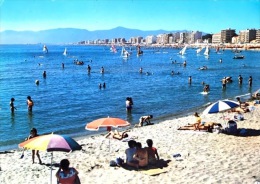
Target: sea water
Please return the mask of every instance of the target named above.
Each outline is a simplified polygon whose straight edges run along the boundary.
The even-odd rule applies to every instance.
[[[234,54],[230,49],[216,53],[213,48],[208,59],[202,53],[197,55],[195,49],[188,48],[184,56],[177,55],[180,49],[143,47],[144,55],[137,57],[135,47],[127,47],[128,51],[133,53],[129,59],[120,58],[121,51],[119,46],[117,53],[112,53],[109,46],[52,45],[47,45],[49,53],[44,53],[42,44],[35,45],[0,45],[0,52],[0,138],[0,150],[14,148],[27,137],[31,128],[36,127],[40,135],[53,132],[57,134],[65,134],[71,136],[88,135],[98,133],[85,130],[86,124],[96,119],[106,117],[117,117],[129,121],[132,125],[138,123],[139,116],[152,114],[155,121],[165,117],[170,117],[178,114],[196,110],[207,103],[216,101],[220,99],[233,98],[238,95],[254,92],[260,85],[260,52],[254,51],[244,51],[240,54],[245,55],[245,59],[233,59]],[[131,115],[127,113],[125,107],[126,97],[132,97],[134,103]],[[234,81],[228,85],[226,89],[222,91],[221,79],[226,76],[231,76]],[[29,95],[34,102],[33,113],[28,113],[26,100]],[[203,88],[202,81],[210,85],[210,94],[202,95]],[[14,103],[17,109],[14,114],[11,113],[9,104],[12,97],[16,99]],[[239,86],[237,78],[240,73],[244,79],[243,84]],[[250,75],[253,77],[253,84],[250,89],[247,81]],[[73,61],[83,61],[85,65],[75,65]],[[87,65],[91,65],[91,74],[87,73]],[[99,88],[100,83],[106,83],[106,88]],[[208,70],[197,70],[203,66],[207,66]],[[45,70],[48,77],[44,79],[42,74]],[[192,83],[188,83],[188,76],[192,76]],[[188,62],[186,68],[181,65],[184,61]],[[63,52],[66,47],[68,54],[64,57]],[[105,72],[101,75],[100,70],[103,65]],[[139,68],[143,68],[143,74],[139,73]],[[34,84],[39,79],[39,85]],[[218,62],[222,57],[222,63]],[[106,129],[100,129],[100,133]],[[174,70],[174,75],[170,74]],[[64,62],[64,68],[61,67]]]

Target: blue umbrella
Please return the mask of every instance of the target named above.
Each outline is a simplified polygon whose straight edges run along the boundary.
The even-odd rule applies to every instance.
[[[229,100],[220,100],[216,102],[207,107],[203,112],[203,114],[208,114],[221,112],[234,108],[239,106],[239,103],[235,101]]]

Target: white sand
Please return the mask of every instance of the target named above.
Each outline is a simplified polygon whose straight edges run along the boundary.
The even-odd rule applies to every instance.
[[[253,129],[257,136],[246,136],[246,137],[204,132],[183,130],[177,130],[178,127],[194,122],[194,117],[190,116],[164,121],[154,125],[131,129],[130,135],[139,136],[136,140],[146,146],[146,139],[153,139],[154,145],[158,150],[160,158],[165,161],[169,161],[168,166],[163,168],[168,172],[155,176],[150,176],[146,175],[140,171],[132,170],[127,170],[123,168],[109,166],[109,161],[115,159],[119,156],[125,158],[124,150],[128,147],[127,142],[106,139],[102,136],[94,136],[78,140],[79,144],[84,144],[83,149],[86,151],[76,151],[69,154],[61,152],[54,152],[54,160],[52,183],[56,184],[55,174],[58,169],[57,164],[62,159],[67,157],[70,161],[72,166],[78,170],[82,184],[111,183],[164,183],[244,183],[248,183],[253,184],[260,180],[260,107],[258,106],[258,113],[244,113],[245,121],[237,121],[238,128]],[[20,159],[22,152],[21,150],[11,150],[10,153],[0,154],[0,164],[1,169],[0,174],[0,184],[15,184],[19,183],[24,184],[45,184],[50,183],[50,169],[47,165],[32,164],[31,155],[31,150],[26,151],[23,159]],[[202,116],[203,121],[224,122],[221,118],[221,114]],[[46,152],[40,152],[42,162],[49,165],[51,158],[51,154]],[[180,152],[182,161],[177,161],[172,155]],[[234,113],[226,113],[228,116],[233,117]],[[109,141],[110,143],[110,153],[109,150]]]

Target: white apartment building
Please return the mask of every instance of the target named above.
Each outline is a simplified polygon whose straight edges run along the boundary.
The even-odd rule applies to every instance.
[[[156,43],[157,39],[157,37],[153,35],[149,35],[151,36],[147,36],[146,39],[146,44],[152,44]]]

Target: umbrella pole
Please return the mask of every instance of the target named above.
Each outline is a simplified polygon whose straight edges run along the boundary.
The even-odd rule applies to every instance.
[[[50,184],[52,184],[52,164],[53,156],[53,152],[51,152],[51,167],[50,172],[51,170],[50,180]]]

